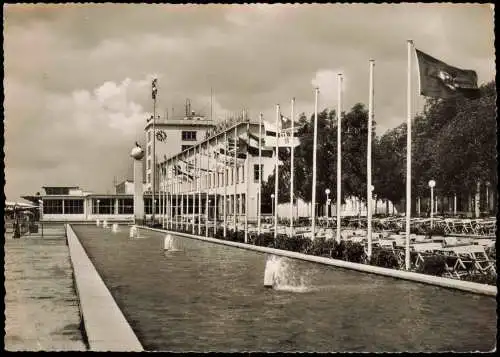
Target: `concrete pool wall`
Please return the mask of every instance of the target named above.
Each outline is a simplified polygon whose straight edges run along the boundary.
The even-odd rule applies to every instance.
[[[166,230],[157,229],[143,226],[136,226],[141,229],[167,234],[219,244],[281,256],[343,268],[368,273],[411,281],[447,288],[459,290],[482,295],[493,296],[497,296],[497,287],[495,286],[429,275],[386,268],[363,264],[349,262],[330,258],[314,256],[301,253],[259,246],[236,242],[229,241]]]
[[[120,309],[90,260],[70,224],[66,225],[67,233],[67,241],[69,248],[71,261],[73,267],[76,289],[78,296],[82,318],[89,345],[91,351],[143,351],[143,347],[127,321],[123,315]]]

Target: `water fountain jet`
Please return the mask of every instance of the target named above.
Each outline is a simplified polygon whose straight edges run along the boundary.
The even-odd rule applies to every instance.
[[[134,225],[133,224],[130,228],[129,237],[132,238],[136,238],[137,234],[137,227]]]

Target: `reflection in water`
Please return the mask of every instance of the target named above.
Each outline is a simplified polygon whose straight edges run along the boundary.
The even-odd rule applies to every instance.
[[[178,351],[314,351],[318,352],[341,351],[489,351],[496,345],[496,299],[421,284],[352,271],[282,257],[276,264],[279,274],[274,290],[262,287],[268,256],[261,253],[175,236],[176,243],[182,244],[182,253],[168,252],[168,260],[162,255],[165,234],[141,231],[148,239],[140,240],[128,239],[127,232],[111,234],[103,240],[103,231],[93,226],[75,226],[75,231],[91,259],[145,348],[149,350]],[[126,284],[127,290],[112,287]]]

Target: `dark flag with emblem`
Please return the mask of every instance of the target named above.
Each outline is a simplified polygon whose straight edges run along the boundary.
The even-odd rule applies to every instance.
[[[154,80],[153,78],[152,85],[152,98],[153,100],[156,99],[157,91],[157,78],[155,78]]]
[[[420,81],[420,94],[430,97],[445,98],[451,97],[459,93],[469,98],[477,98],[479,95],[479,90],[477,84],[477,73],[472,70],[466,70],[457,68],[449,65],[423,52],[416,49],[417,58],[419,67]]]

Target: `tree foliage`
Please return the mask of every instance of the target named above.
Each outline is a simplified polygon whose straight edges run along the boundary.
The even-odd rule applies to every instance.
[[[476,181],[488,182],[493,186],[497,186],[496,141],[496,89],[494,81],[481,86],[481,97],[477,99],[468,99],[460,95],[447,99],[427,99],[423,112],[416,116],[412,124],[412,189],[414,197],[427,195],[429,179],[438,181],[436,189],[441,194],[474,192]],[[406,169],[406,151],[407,129],[405,122],[379,136],[372,132],[372,180],[377,197],[397,203],[405,199]],[[367,125],[368,113],[364,104],[358,103],[347,112],[342,114],[341,140],[342,168],[342,200],[349,196],[366,199],[366,173]],[[335,110],[324,110],[318,113],[316,202],[322,204],[326,201],[325,189],[330,188],[332,202],[336,202],[337,162],[337,120]],[[314,114],[309,117],[302,113],[299,120],[302,125],[299,131],[301,142],[294,152],[294,168],[295,196],[310,203],[312,195]],[[279,203],[290,202],[290,154],[288,149],[280,149],[279,158],[282,163],[279,168]],[[274,172],[263,186],[264,199],[274,192]]]

